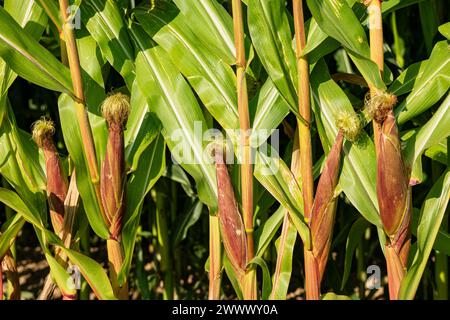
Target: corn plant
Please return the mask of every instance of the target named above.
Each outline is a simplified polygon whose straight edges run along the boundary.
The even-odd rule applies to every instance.
[[[4,204],[0,212],[0,299],[25,299],[27,289],[20,283],[23,243],[32,243],[49,269],[33,297],[40,299],[187,299],[323,299],[448,299],[448,257],[450,253],[447,206],[450,195],[450,98],[448,94],[450,80],[449,21],[443,13],[446,3],[441,0],[352,0],[131,0],[4,0],[0,2],[0,202]],[[81,275],[74,282],[73,269]]]

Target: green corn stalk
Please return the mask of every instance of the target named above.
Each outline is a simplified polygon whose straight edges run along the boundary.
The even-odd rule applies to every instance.
[[[251,153],[250,138],[248,133],[250,129],[250,123],[248,94],[246,78],[246,62],[244,37],[243,14],[241,0],[233,0],[232,4],[234,36],[236,51],[236,67],[237,65],[236,75],[240,132],[240,148],[242,156],[242,164],[240,165],[241,181],[242,207],[244,228],[246,236],[246,254],[250,261],[254,255],[254,243],[253,234],[254,230],[253,223],[253,170],[251,162]],[[254,300],[257,298],[256,293],[256,275],[255,270],[249,269],[243,280],[244,284],[243,292],[245,300]]]

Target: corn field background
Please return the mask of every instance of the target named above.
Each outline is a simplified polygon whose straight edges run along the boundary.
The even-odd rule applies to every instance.
[[[35,299],[47,300],[138,299],[351,300],[405,299],[448,300],[450,243],[448,205],[450,194],[450,95],[450,28],[448,2],[443,0],[87,0],[1,0],[0,15],[0,300]]]

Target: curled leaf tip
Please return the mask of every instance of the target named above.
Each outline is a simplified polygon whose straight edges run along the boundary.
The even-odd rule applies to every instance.
[[[393,94],[384,91],[379,90],[378,89],[374,95],[370,95],[370,93],[366,94],[365,105],[367,110],[370,117],[374,120],[380,123],[384,121],[388,114],[393,108],[397,102],[397,97]]]
[[[336,117],[336,125],[341,131],[346,139],[352,142],[357,141],[360,136],[363,127],[362,123],[361,118],[358,114],[345,111],[337,114]]]
[[[104,101],[101,107],[102,114],[110,126],[113,125],[118,125],[123,128],[128,120],[128,117],[130,113],[131,108],[130,104],[130,100],[128,96],[122,93],[116,93],[108,96]]]
[[[38,146],[38,147],[43,148],[48,140],[53,136],[55,132],[55,128],[54,123],[51,119],[42,118],[41,119],[35,122],[32,127],[32,137]]]

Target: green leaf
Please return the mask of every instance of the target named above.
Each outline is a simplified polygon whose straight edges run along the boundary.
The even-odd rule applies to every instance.
[[[262,284],[262,288],[261,299],[264,300],[268,300],[271,292],[272,290],[272,285],[270,277],[270,274],[266,263],[263,259],[258,257],[254,257],[248,264],[247,266],[249,267],[253,265],[256,265],[260,267],[262,271],[262,275],[263,279]]]
[[[30,1],[31,3],[36,2],[44,9],[48,16],[52,21],[55,26],[60,30],[62,29],[63,22],[59,11],[59,8],[58,3],[52,0],[36,0],[34,1]],[[23,1],[27,1],[29,0],[25,0]]]
[[[225,9],[215,0],[174,0],[175,3],[185,17],[185,21],[189,21],[196,33],[200,42],[227,64],[232,65],[235,63],[235,52],[232,19]]]
[[[344,295],[338,295],[332,292],[330,292],[321,296],[321,300],[353,300],[352,298]]]
[[[443,140],[439,142],[439,143],[434,145],[429,148],[424,152],[425,156],[426,156],[432,159],[445,165],[447,165],[448,153],[447,144],[447,140]]]
[[[44,227],[43,223],[40,218],[40,216],[36,213],[36,209],[32,207],[31,208],[14,192],[8,189],[0,188],[0,202],[2,202],[9,207],[18,213],[26,220],[34,225],[39,226],[43,228]]]
[[[262,257],[266,251],[278,230],[282,223],[284,217],[287,212],[283,206],[280,206],[265,222],[264,224],[255,231],[255,236],[256,248],[257,248],[255,256]]]
[[[66,254],[71,262],[78,267],[81,273],[92,289],[95,294],[99,299],[106,300],[116,300],[110,283],[108,277],[106,273],[99,263],[92,259],[80,253],[73,250],[68,249],[60,245],[61,250]]]
[[[408,167],[412,167],[415,162],[422,154],[426,149],[438,143],[449,136],[450,136],[450,126],[448,125],[450,122],[450,95],[447,95],[445,100],[428,122],[421,127],[414,136],[407,140],[405,152],[405,161]]]
[[[241,287],[239,281],[236,277],[234,270],[227,256],[224,251],[222,256],[223,266],[226,273],[239,300],[242,300],[243,298]]]
[[[122,239],[122,244],[124,249],[125,255],[123,266],[119,274],[119,283],[122,284],[129,272],[131,265],[136,238],[137,231],[140,221],[143,203],[145,197],[160,177],[165,169],[165,142],[161,135],[158,134],[151,144],[146,146],[139,156],[140,159],[136,168],[129,176],[127,186],[127,200],[126,211],[123,222]]]
[[[448,41],[450,38],[450,22],[448,22],[438,27],[438,31],[445,37],[446,37]]]
[[[363,235],[366,229],[370,226],[368,222],[363,217],[359,217],[353,224],[350,230],[347,238],[345,251],[344,269],[341,286],[341,290],[344,288],[350,274],[352,263],[354,253],[357,247],[360,243]]]
[[[403,39],[399,34],[397,26],[396,18],[396,14],[394,11],[391,16],[391,26],[394,40],[393,45],[393,50],[395,54],[398,65],[402,68],[404,67],[405,44]]]
[[[321,29],[330,36],[340,42],[344,47],[362,75],[368,83],[373,85],[381,89],[385,89],[385,85],[381,78],[376,64],[370,60],[370,50],[364,30],[359,20],[345,0],[308,0],[307,3],[312,14]]]
[[[49,89],[66,93],[73,96],[72,89],[72,85],[69,70],[48,51],[43,47],[27,32],[0,6],[0,55],[12,70],[25,79]]]
[[[0,260],[2,260],[5,254],[14,242],[18,234],[22,229],[25,223],[25,221],[20,214],[16,214],[2,224],[2,228],[0,234]]]
[[[146,96],[149,104],[160,120],[163,126],[163,134],[175,160],[189,173],[193,176],[197,184],[200,199],[207,204],[212,212],[217,212],[217,196],[215,171],[212,162],[208,163],[205,154],[206,142],[202,140],[203,130],[207,128],[202,112],[193,94],[185,80],[168,59],[163,59],[166,55],[162,48],[155,46],[141,28],[134,23],[130,29],[138,51],[136,62],[137,78],[140,89]]]
[[[307,42],[303,52],[303,55],[311,56],[311,51],[314,58],[314,51],[323,51],[328,53],[332,52],[330,42],[329,43],[330,38],[326,33],[321,30],[313,17],[305,23],[305,26],[308,31]],[[382,14],[384,18],[388,14],[397,10],[425,0],[391,0],[382,2]],[[363,25],[369,25],[367,20],[368,16],[366,8],[361,2],[353,0],[347,0],[347,2]],[[323,57],[326,54],[321,54],[319,58]],[[313,60],[314,63],[317,60]]]
[[[181,219],[180,223],[177,226],[176,230],[174,234],[174,246],[177,247],[182,240],[186,239],[188,231],[199,219],[201,215],[203,208],[203,204],[197,200],[193,204]]]
[[[388,1],[383,1],[382,4],[382,11],[383,15],[385,15],[389,13],[415,4],[427,0],[390,0]]]
[[[92,36],[97,42],[103,55],[114,68],[117,71],[122,75],[129,89],[131,90],[135,76],[134,53],[133,47],[127,32],[127,29],[123,20],[123,14],[118,7],[115,1],[111,0],[84,0],[81,6],[81,16],[84,23]]]
[[[376,193],[376,165],[375,148],[373,142],[363,130],[357,143],[344,142],[343,151],[345,156],[343,161],[339,184],[350,201],[363,216],[373,224],[380,227],[382,226],[380,217],[378,211],[378,203]],[[331,78],[328,72],[326,64],[322,60],[317,63],[312,71],[311,78],[311,85],[314,99],[312,101],[316,117],[316,123],[319,128],[319,134],[323,145],[326,150],[330,148],[338,132],[335,122],[335,117],[338,112],[345,112],[354,113],[353,108],[347,96],[342,90]],[[320,130],[321,126],[324,130]]]
[[[36,40],[39,40],[47,24],[47,17],[41,8],[37,5],[35,1],[23,0],[6,0],[4,3],[4,8],[11,16],[30,36]],[[2,94],[5,93],[17,76],[3,60],[0,60],[0,72],[3,76],[2,83]]]
[[[50,268],[50,273],[53,279],[56,283],[59,288],[62,292],[63,295],[74,296],[76,295],[76,289],[73,278],[71,276],[65,269],[65,268],[60,265],[55,258],[48,253],[46,253],[45,256]]]
[[[0,172],[8,181],[14,189],[18,192],[20,196],[35,204],[37,208],[45,207],[45,203],[43,206],[38,202],[46,201],[42,193],[45,188],[45,174],[41,159],[38,148],[32,140],[29,134],[19,129],[12,109],[4,95],[1,103],[6,110],[4,119],[0,129],[0,159],[4,159],[0,164]]]
[[[297,237],[297,232],[295,227],[289,220],[289,216],[285,215],[283,226],[283,230],[277,244],[277,263],[273,279],[272,291],[269,298],[276,300],[286,300],[286,296],[288,292],[292,272],[293,256],[294,247]]]
[[[90,258],[72,250],[65,248],[62,244],[61,240],[53,233],[47,230],[37,216],[37,214],[33,208],[31,211],[18,195],[11,190],[0,188],[0,201],[4,203],[11,208],[16,211],[26,220],[32,224],[38,230],[42,232],[40,236],[38,233],[38,238],[44,237],[45,241],[41,243],[46,251],[45,246],[46,242],[59,246],[64,253],[68,256],[72,263],[78,266],[81,272],[90,285],[96,295],[101,299],[115,299],[107,276],[100,264],[99,264]]]
[[[41,37],[42,33],[47,25],[47,18],[45,12],[41,8],[35,1],[25,0],[4,0],[4,8],[19,25],[33,38],[37,40]]]
[[[272,134],[272,130],[277,128],[283,120],[289,113],[289,106],[285,99],[282,97],[272,81],[268,78],[260,90],[250,103],[251,120],[253,133],[254,132],[258,133],[258,142],[262,143]]]
[[[292,46],[292,36],[287,15],[284,1],[269,1],[249,0],[248,11],[248,19],[249,29],[253,44],[260,60],[271,79],[293,111],[298,110],[296,89],[297,77],[296,59],[294,50]]]
[[[438,30],[439,19],[437,15],[435,1],[424,1],[419,3],[419,10],[422,30],[423,36],[428,53],[430,53],[432,49],[433,40]]]
[[[422,206],[417,233],[417,250],[413,262],[401,284],[399,295],[401,299],[406,299],[413,300],[415,295],[427,263],[441,224],[444,217],[450,195],[450,170],[447,170],[434,185],[428,194]]]
[[[95,114],[100,115],[101,113],[100,107],[103,101],[106,97],[105,92],[105,87],[102,73],[102,69],[105,63],[96,42],[93,37],[88,34],[87,30],[83,29],[78,32],[77,44],[78,50],[83,53],[80,56],[80,63],[82,70],[83,88],[88,110]],[[91,123],[94,128],[97,126],[103,126],[103,134],[100,135],[106,138],[106,125],[104,120],[101,124]],[[106,145],[106,140],[103,140],[102,145]],[[94,134],[94,139],[95,137],[97,134]]]
[[[169,179],[180,184],[183,189],[187,195],[191,198],[195,198],[196,194],[193,188],[191,181],[188,176],[182,168],[177,164],[172,164],[167,166],[165,173],[163,175]]]
[[[403,95],[413,90],[415,83],[422,75],[426,65],[427,61],[423,61],[412,64],[397,77],[392,83],[389,88],[389,92],[398,96]]]
[[[426,62],[421,75],[415,82],[412,91],[408,96],[396,109],[396,113],[399,124],[402,124],[425,111],[439,101],[443,95],[447,92],[450,85],[450,50],[446,40],[438,42],[433,49],[430,57]]]
[[[284,208],[288,210],[292,221],[306,246],[309,247],[310,242],[309,229],[303,217],[303,206],[301,190],[294,176],[282,159],[273,155],[269,157],[259,152],[256,155],[256,162],[254,170],[254,175],[258,180]]]
[[[136,16],[144,29],[169,55],[172,61],[181,72],[188,80],[212,116],[226,129],[234,129],[239,128],[235,76],[233,69],[220,58],[212,53],[211,48],[207,47],[199,38],[195,29],[191,29],[192,21],[187,21],[185,16],[178,14],[178,8],[168,3],[164,3],[159,7],[151,10],[147,7],[140,8],[135,11]]]
[[[268,73],[270,79],[278,90],[281,97],[279,99],[280,103],[287,104],[291,112],[295,114],[299,121],[305,122],[298,112],[297,97],[296,89],[297,85],[297,78],[296,59],[294,50],[292,46],[292,37],[285,7],[283,1],[263,2],[251,0],[249,3],[248,12],[249,28],[253,43],[263,66]],[[285,112],[281,108],[280,112]]]

